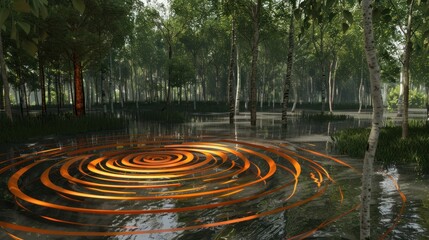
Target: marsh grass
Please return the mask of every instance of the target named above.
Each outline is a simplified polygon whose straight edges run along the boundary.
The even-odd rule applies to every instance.
[[[381,129],[376,155],[376,160],[386,165],[397,164],[416,163],[420,172],[429,173],[429,126],[423,121],[415,121],[410,121],[409,134],[409,138],[405,139],[401,139],[401,127],[390,124]],[[346,129],[338,132],[333,135],[332,138],[335,143],[336,150],[343,154],[346,154],[352,157],[359,158],[363,158],[370,130],[369,128],[355,128],[351,129]]]

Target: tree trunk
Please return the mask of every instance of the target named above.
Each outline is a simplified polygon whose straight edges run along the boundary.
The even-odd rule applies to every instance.
[[[60,84],[60,72],[58,71],[55,75],[55,89],[56,95],[57,111],[58,116],[60,113],[60,108],[61,98],[60,89],[61,85]]]
[[[113,96],[112,94],[114,93],[113,82],[113,75],[112,77],[113,66],[112,53],[110,49],[109,56],[109,66],[110,64],[109,71],[109,87],[108,91],[109,89],[108,97],[109,95],[110,112],[113,113],[114,111]]]
[[[234,105],[233,85],[234,73],[235,64],[236,52],[236,35],[235,22],[234,15],[232,20],[231,35],[231,40],[230,59],[228,75],[228,96],[229,112],[229,116],[230,124],[234,124],[234,112],[235,114]]]
[[[251,51],[252,49],[251,79],[250,77],[250,106],[251,122],[251,126],[256,126],[256,115],[257,93],[257,89],[256,85],[257,75],[258,57],[259,49],[258,50],[259,44],[260,18],[260,13],[262,5],[262,0],[257,0],[257,4],[252,7],[253,28],[252,45]]]
[[[293,105],[291,111],[292,113],[295,112],[296,107],[298,99],[298,92],[296,84],[295,85],[294,87],[293,85],[294,99]]]
[[[0,62],[1,74],[4,92],[4,99],[5,109],[6,115],[10,121],[13,121],[10,98],[9,91],[9,83],[7,77],[7,73],[6,64],[4,58],[3,44],[2,40],[1,31],[0,32]]]
[[[362,2],[365,48],[366,57],[371,81],[371,91],[373,102],[372,125],[365,154],[364,160],[362,182],[361,206],[360,213],[360,239],[370,239],[370,209],[371,191],[372,189],[371,184],[373,173],[373,162],[377,147],[381,124],[382,124],[383,112],[383,105],[381,91],[380,68],[377,56],[373,30],[372,13],[373,9],[372,4],[372,0],[363,0]]]
[[[409,102],[409,95],[410,73],[410,62],[412,47],[411,39],[412,31],[411,26],[412,28],[412,20],[413,8],[414,0],[411,0],[409,6],[409,10],[407,18],[407,24],[405,42],[405,48],[403,66],[403,75],[404,91],[403,112],[402,117],[403,115],[402,124],[402,139],[406,139],[409,134],[408,118]]]
[[[329,70],[328,87],[328,101],[330,113],[334,112],[333,111],[333,106],[335,91],[335,82],[336,72],[338,64],[338,60],[336,56],[335,56],[333,61],[331,62]]]
[[[172,61],[173,53],[172,44],[170,41],[168,44],[168,58],[169,62],[168,67],[168,71],[167,88],[166,104],[163,108],[164,111],[168,105],[169,105],[171,100],[170,101],[171,95],[171,87],[172,69]]]
[[[360,83],[358,91],[359,107],[358,113],[361,113],[362,108],[363,96],[364,91],[363,78],[363,58],[362,61],[362,65],[361,70]]]
[[[75,115],[79,117],[85,115],[85,104],[84,93],[83,80],[81,74],[81,63],[78,54],[74,51],[72,55],[74,74],[74,87],[75,89],[74,94],[74,103]]]
[[[237,45],[236,47],[236,68],[236,82],[237,80],[236,87],[235,104],[234,108],[236,117],[238,114],[239,116],[240,106],[240,98],[241,84],[240,73],[239,56],[239,50]]]
[[[292,13],[291,16],[289,31],[289,46],[287,58],[287,65],[286,76],[284,82],[283,93],[283,97],[282,118],[282,123],[283,125],[287,125],[287,110],[289,99],[289,94],[291,83],[291,79],[293,66],[294,48],[294,17],[293,12],[295,8],[294,5],[291,10]]]
[[[41,52],[39,49],[39,56],[38,60],[39,68],[39,80],[41,92],[42,113],[42,115],[46,115],[47,111],[46,106],[45,85],[45,79],[44,66],[43,57],[41,56]]]
[[[4,83],[0,84],[0,109],[4,109],[4,97],[3,91],[4,87],[3,89],[3,84]]]

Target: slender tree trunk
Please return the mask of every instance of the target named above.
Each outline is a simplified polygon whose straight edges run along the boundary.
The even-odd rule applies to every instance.
[[[239,50],[237,45],[236,50],[236,71],[237,72],[236,75],[237,79],[235,100],[235,104],[234,108],[235,112],[235,115],[239,115],[240,109],[240,98],[241,84],[240,73],[239,56]]]
[[[4,97],[3,91],[4,87],[3,89],[3,84],[4,83],[0,84],[0,109],[4,109]],[[1,72],[1,68],[0,70]]]
[[[363,57],[362,60],[362,65],[361,70],[360,83],[358,91],[359,107],[358,113],[361,113],[362,108],[363,96],[364,91],[363,78]]]
[[[287,125],[287,111],[289,99],[289,94],[291,83],[292,71],[293,67],[294,47],[294,17],[293,12],[295,8],[294,5],[291,10],[292,13],[291,16],[290,24],[289,29],[289,35],[288,39],[289,41],[289,45],[287,59],[287,65],[286,76],[284,81],[283,94],[283,98],[282,117],[282,123],[283,125]]]
[[[403,71],[404,91],[403,112],[402,117],[403,115],[402,124],[402,139],[406,139],[409,134],[408,118],[409,102],[409,95],[410,73],[410,62],[412,47],[411,39],[412,31],[411,26],[412,28],[412,20],[413,8],[414,0],[411,0],[409,4],[409,10],[407,18],[407,24],[405,40],[405,48],[403,66]]]
[[[113,113],[114,111],[113,97],[112,94],[114,93],[113,82],[113,75],[112,77],[113,66],[112,53],[110,49],[109,56],[109,63],[110,67],[109,68],[109,84],[108,82],[109,87],[109,91],[108,96],[109,96],[110,112]]]
[[[80,59],[77,53],[73,52],[72,56],[74,73],[74,89],[75,87],[74,95],[75,115],[79,117],[85,115],[85,104],[84,93],[83,80],[81,74],[81,64]]]
[[[250,106],[251,122],[251,126],[256,126],[256,115],[257,93],[257,88],[256,83],[257,77],[257,73],[259,46],[259,42],[260,20],[260,14],[262,6],[262,0],[257,0],[257,2],[252,8],[253,27],[252,46],[251,51],[252,49],[251,79],[250,77]]]
[[[172,65],[171,67],[173,54],[172,44],[170,41],[168,44],[168,58],[169,62],[168,67],[168,71],[167,88],[166,104],[163,108],[164,111],[169,104],[170,104],[171,99],[171,87],[172,69]]]
[[[57,111],[58,116],[60,113],[60,104],[61,100],[60,87],[60,77],[59,70],[55,75],[55,89],[56,95]]]
[[[337,57],[336,56],[332,62],[331,62],[329,70],[328,87],[328,101],[330,113],[334,112],[333,111],[333,106],[335,90],[335,78],[338,61]]]
[[[428,124],[429,122],[429,88],[427,85],[426,87],[426,124]]]
[[[228,98],[229,112],[229,116],[230,124],[234,124],[234,115],[235,111],[233,90],[234,68],[235,68],[236,48],[236,36],[235,21],[235,17],[234,15],[232,20],[231,35],[231,43],[230,56],[230,60],[228,74]]]
[[[39,67],[38,65],[39,75],[39,80],[41,92],[42,113],[42,115],[46,115],[47,111],[46,106],[45,85],[45,79],[44,66],[43,57],[41,56],[41,52],[39,49],[39,56],[38,60]]]
[[[296,84],[292,89],[293,89],[294,96],[294,100],[293,105],[291,111],[292,113],[295,112],[296,107],[298,99],[298,92]]]
[[[48,97],[48,104],[51,105],[52,105],[52,101],[51,88],[51,84],[52,82],[50,73],[49,75],[50,71],[49,70],[48,73],[48,77],[47,75],[48,79],[47,91]]]
[[[360,211],[360,239],[370,239],[370,205],[372,188],[371,184],[373,173],[373,165],[374,157],[376,152],[383,115],[383,104],[381,92],[380,67],[378,62],[375,44],[373,28],[372,15],[373,8],[372,5],[373,0],[362,0],[364,34],[365,50],[367,62],[371,80],[371,92],[373,101],[372,125],[365,154],[363,168],[361,201],[362,205]]]
[[[2,33],[0,30],[0,62],[1,74],[4,92],[4,99],[5,109],[6,115],[10,121],[13,121],[13,117],[12,114],[10,97],[9,92],[9,83],[7,77],[7,73],[6,64],[4,59],[4,55],[2,37]]]

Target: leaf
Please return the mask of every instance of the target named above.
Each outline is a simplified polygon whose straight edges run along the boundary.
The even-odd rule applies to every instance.
[[[335,0],[327,0],[326,3],[326,5],[327,9],[331,9],[335,2]]]
[[[73,6],[76,10],[78,10],[80,14],[83,14],[85,10],[85,5],[84,0],[72,0]]]
[[[31,7],[27,1],[25,0],[14,0],[13,3],[13,8],[15,11],[28,13],[31,12]]]
[[[429,30],[426,30],[423,34],[422,38],[423,36],[423,39],[429,39]]]
[[[46,19],[48,16],[48,11],[46,7],[47,6],[42,5],[41,7],[40,5],[40,11],[42,19]]]
[[[23,40],[21,43],[21,45],[22,49],[28,53],[29,55],[34,57],[37,51],[37,47],[36,44],[31,41],[27,40]]]
[[[344,33],[346,33],[349,28],[349,25],[347,23],[343,22],[342,25],[343,34]]]
[[[10,10],[8,9],[0,9],[0,26],[3,26],[4,23],[8,17],[10,13]]]
[[[353,16],[351,12],[347,10],[343,10],[343,15],[345,19],[346,19],[349,24],[353,24]]]
[[[16,24],[14,21],[12,24],[11,35],[11,37],[10,38],[14,40],[17,40],[17,33]]]
[[[21,30],[22,28],[27,35],[30,31],[31,29],[31,27],[28,23],[22,22],[17,22],[17,23],[21,28]]]

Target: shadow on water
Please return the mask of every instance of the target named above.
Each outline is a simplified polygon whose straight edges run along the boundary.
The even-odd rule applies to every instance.
[[[281,127],[280,114],[266,113],[258,116],[257,127],[249,127],[249,114],[241,114],[234,125],[228,125],[227,115],[193,115],[188,123],[170,124],[140,121],[131,117],[127,130],[63,139],[50,139],[24,146],[10,146],[0,154],[0,191],[2,195],[0,214],[0,239],[19,237],[26,239],[118,239],[122,240],[171,239],[183,240],[200,239],[286,239],[290,238],[337,239],[359,239],[359,217],[356,209],[359,203],[361,161],[340,156],[337,162],[326,156],[325,144],[332,132],[351,127],[369,127],[369,119],[363,119],[329,122],[306,122],[298,117],[290,117],[287,128]],[[374,181],[372,213],[373,236],[382,236],[387,233],[387,239],[414,239],[429,238],[429,182],[427,177],[414,175],[412,167],[383,169],[378,166]],[[61,234],[34,232],[23,230],[16,226],[30,226],[37,229],[49,229]],[[32,202],[16,193],[11,194],[10,189],[18,189],[40,202]],[[111,213],[93,213],[84,209],[100,209]],[[113,233],[124,232],[120,236],[98,236],[104,233]],[[405,208],[395,181],[406,198]],[[88,235],[70,236],[70,232],[84,232]],[[149,190],[134,185],[150,186]],[[141,179],[139,174],[151,177]],[[12,179],[18,179],[15,188]],[[317,151],[322,154],[316,155],[310,151]],[[169,172],[172,166],[179,169]],[[58,209],[48,204],[58,204]],[[116,200],[110,196],[118,196]]]

